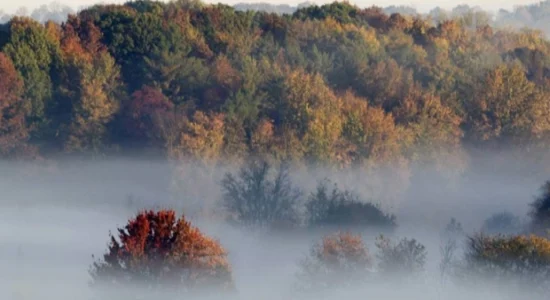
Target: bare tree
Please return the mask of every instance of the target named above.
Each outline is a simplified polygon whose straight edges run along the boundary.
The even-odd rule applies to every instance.
[[[287,164],[281,164],[275,173],[272,168],[267,162],[253,160],[240,170],[237,176],[227,173],[222,181],[223,195],[223,204],[236,222],[245,226],[266,227],[277,225],[295,225],[298,221],[297,205],[302,196],[302,191],[292,185],[290,178]]]
[[[425,246],[414,239],[403,238],[397,243],[395,243],[389,239],[381,235],[377,240],[376,245],[379,250],[379,252],[377,256],[379,260],[378,269],[379,273],[383,275],[388,275],[394,278],[409,278],[423,271],[426,260],[427,252]]]
[[[447,225],[441,234],[441,241],[440,250],[441,260],[439,266],[441,282],[445,283],[446,279],[450,272],[455,262],[455,257],[459,239],[463,236],[463,229],[461,223],[456,220],[455,218],[451,218],[450,222]]]

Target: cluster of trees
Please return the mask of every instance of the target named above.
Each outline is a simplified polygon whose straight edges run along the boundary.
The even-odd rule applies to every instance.
[[[174,293],[235,292],[235,287],[227,253],[219,242],[206,236],[183,216],[178,218],[174,210],[141,211],[118,231],[118,236],[111,235],[107,252],[91,266],[92,285],[100,291],[111,293]],[[330,192],[328,181],[322,181],[305,204],[307,226],[324,226],[325,231],[331,232],[318,243],[313,245],[310,252],[300,263],[294,291],[306,293],[365,284],[378,284],[390,280],[404,282],[417,279],[422,275],[428,254],[425,246],[415,239],[403,238],[396,241],[381,235],[375,241],[376,255],[372,254],[359,235],[350,234],[349,228],[367,229],[371,226],[395,227],[395,218],[384,214],[374,206],[361,207],[362,201],[352,193],[340,190],[335,186]],[[466,235],[459,221],[452,219],[442,233],[440,270],[442,282],[449,279],[459,284],[475,285],[481,282],[515,286],[547,294],[550,280],[550,241],[548,237],[550,225],[550,182],[546,182],[532,204],[529,226],[520,229],[519,219],[508,212],[495,214],[485,222],[482,234]],[[227,174],[222,184],[225,193],[222,201],[235,222],[243,226],[272,226],[287,222],[295,226],[300,218],[296,209],[304,192],[293,188],[284,164],[275,171],[266,163],[253,162],[237,175]],[[463,250],[459,258],[457,250]]]
[[[537,3],[522,5],[516,5],[513,10],[501,9],[496,13],[485,11],[478,6],[470,6],[466,4],[460,4],[449,10],[440,7],[436,7],[427,12],[421,12],[412,6],[400,5],[392,5],[382,8],[385,13],[389,15],[396,13],[408,16],[423,16],[436,23],[447,20],[456,20],[462,22],[468,26],[477,26],[490,25],[495,27],[520,29],[527,28],[537,29],[549,35],[548,25],[550,21],[546,12],[550,10],[550,1],[546,0]],[[304,2],[294,6],[283,4],[278,5],[265,3],[241,3],[234,5],[235,9],[243,11],[251,10],[271,12],[279,14],[292,14],[298,10],[310,6],[314,6],[314,3],[308,2]]]
[[[289,170],[288,165],[282,164],[276,168],[264,161],[251,161],[245,166],[241,168],[238,174],[227,173],[222,181],[223,196],[222,203],[231,222],[242,226],[254,228],[287,229],[302,226],[309,228],[351,229],[356,228],[363,229],[368,228],[386,231],[391,231],[397,226],[395,216],[385,213],[378,205],[365,201],[356,193],[346,190],[342,190],[335,184],[326,179],[319,182],[315,190],[306,197],[305,191],[293,184]]]
[[[111,235],[107,253],[91,266],[92,285],[100,292],[107,292],[110,297],[115,293],[119,296],[156,295],[165,297],[168,293],[194,295],[210,292],[220,293],[235,292],[231,271],[226,252],[218,242],[204,235],[183,217],[177,218],[173,210],[143,211],[134,218],[130,219],[125,227],[118,229],[118,238]],[[302,293],[321,292],[326,289],[343,288],[392,281],[404,282],[417,279],[422,276],[428,253],[424,245],[413,239],[404,238],[396,242],[381,235],[376,242],[377,253],[374,257],[359,235],[340,232],[327,235],[318,243],[312,246],[310,253],[300,262],[293,291]],[[464,257],[450,264],[448,274],[459,284],[473,284],[490,281],[499,284],[511,284],[545,293],[550,276],[550,239],[536,236],[497,236],[476,235],[468,237]]]
[[[482,10],[480,7],[461,4],[449,10],[444,9],[440,7],[436,7],[428,12],[423,13],[411,6],[397,5],[392,5],[381,8],[385,13],[389,15],[396,13],[409,16],[423,16],[429,18],[435,22],[454,19],[460,20],[469,24],[486,25],[492,25],[500,27],[509,27],[519,29],[527,27],[540,30],[548,34],[548,30],[547,25],[549,21],[546,12],[550,7],[550,1],[546,0],[537,3],[522,5],[517,5],[512,11],[500,9],[496,14]],[[52,21],[59,23],[66,21],[68,15],[78,12],[74,8],[60,2],[54,1],[31,10],[25,7],[21,7],[13,14],[9,14],[0,10],[0,23],[5,23],[15,16],[25,16],[30,17],[41,23]],[[313,2],[307,1],[296,5],[280,4],[271,4],[267,2],[247,3],[238,3],[232,6],[236,11],[256,11],[279,14],[280,15],[291,15],[298,10],[317,5]],[[80,7],[78,10],[87,9],[84,7]]]
[[[110,235],[110,241],[107,252],[91,266],[92,287],[110,297],[116,292],[118,296],[155,295],[165,295],[172,292],[174,295],[235,292],[235,288],[231,269],[226,250],[217,241],[206,236],[182,216],[178,218],[174,210],[160,210],[158,211],[142,211],[128,221],[125,227],[119,228],[117,236]],[[401,274],[412,275],[422,271],[426,257],[425,247],[414,240],[404,239],[396,244],[381,235],[377,242],[379,264],[373,269],[374,262],[360,236],[355,236],[349,233],[337,233],[324,237],[321,244],[314,245],[310,253],[300,265],[300,270],[297,276],[298,288],[302,291],[331,287],[336,283],[340,286],[353,284],[369,278],[373,273],[390,275]]]
[[[502,284],[510,284],[514,286],[519,286],[544,293],[548,293],[548,285],[550,278],[550,239],[533,235],[497,236],[476,235],[468,238],[467,250],[462,264],[457,267],[456,274],[460,280],[472,282],[479,280],[494,282]]]
[[[296,289],[301,292],[319,291],[336,287],[348,287],[369,282],[373,283],[377,279],[391,280],[399,278],[403,279],[410,278],[421,273],[424,269],[427,253],[425,247],[416,240],[404,238],[397,243],[383,236],[378,237],[376,244],[378,251],[377,256],[373,257],[359,235],[355,235],[348,233],[341,232],[325,236],[320,243],[314,245],[309,254],[301,263],[297,278]]]
[[[459,20],[447,20],[437,23],[420,16],[389,15],[379,8],[361,9],[346,2],[304,7],[289,15],[237,10],[232,7],[180,0],[168,3],[135,1],[122,5],[98,5],[69,16],[64,23],[47,22],[43,24],[27,17],[15,17],[0,28],[0,75],[2,79],[0,132],[11,140],[8,146],[0,145],[2,157],[20,157],[27,154],[47,156],[60,153],[86,153],[105,154],[129,151],[150,151],[177,158],[191,158],[207,163],[241,159],[251,155],[274,161],[286,160],[321,163],[341,168],[352,166],[375,167],[383,164],[406,170],[411,162],[426,162],[459,170],[465,165],[465,152],[471,145],[499,149],[504,145],[529,150],[544,149],[550,132],[549,85],[550,44],[540,33],[533,31],[512,32],[483,25],[473,27]]]
[[[379,203],[365,200],[355,191],[343,189],[328,179],[318,181],[316,188],[308,193],[296,180],[299,176],[291,173],[288,164],[280,164],[276,167],[262,160],[251,160],[236,173],[227,172],[221,182],[222,196],[220,203],[230,222],[244,227],[263,228],[283,228],[290,229],[302,226],[309,228],[322,228],[331,230],[372,229],[391,232],[398,225],[395,215],[384,212]],[[484,221],[480,230],[483,234],[494,235],[537,234],[542,235],[550,234],[550,181],[546,181],[541,187],[538,195],[530,205],[529,220],[525,222],[513,213],[504,211],[493,214]],[[450,243],[463,233],[462,225],[453,217],[443,233],[445,238],[451,237]]]

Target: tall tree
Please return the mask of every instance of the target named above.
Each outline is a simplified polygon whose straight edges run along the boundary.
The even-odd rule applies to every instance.
[[[106,50],[99,43],[100,35],[94,25],[89,22],[80,28],[74,26],[75,22],[66,24],[62,45],[64,52],[64,80],[63,91],[67,97],[70,116],[65,125],[65,141],[64,146],[65,150],[70,152],[79,151],[97,151],[106,145],[107,133],[107,124],[112,120],[120,105],[120,71],[114,60]],[[81,38],[81,34],[86,38]],[[83,31],[78,32],[79,28]]]
[[[20,157],[35,153],[33,147],[27,144],[29,136],[28,128],[26,127],[24,105],[22,96],[23,92],[23,82],[10,59],[4,54],[0,52],[0,145],[0,158],[5,158]]]
[[[341,135],[342,127],[342,117],[341,113],[342,105],[341,101],[325,83],[321,76],[308,74],[303,71],[292,71],[287,77],[284,84],[284,113],[282,117],[285,123],[295,130],[301,137],[306,148],[307,155],[314,161],[324,161],[329,162],[332,158],[332,150]]]
[[[33,136],[39,139],[46,136],[48,118],[47,113],[50,104],[54,93],[54,84],[53,80],[59,65],[60,56],[59,49],[59,41],[53,40],[51,35],[48,34],[44,26],[28,18],[20,17],[15,17],[10,21],[9,28],[9,41],[4,47],[2,51],[13,61],[15,67],[22,77],[24,82],[24,98],[26,99],[24,107],[26,111],[27,119],[34,131]]]
[[[479,83],[469,107],[469,114],[472,119],[469,130],[470,137],[478,141],[511,142],[516,144],[533,141],[547,133],[550,129],[550,115],[548,95],[542,91],[533,83],[528,80],[522,68],[516,65],[501,65],[487,73],[484,82]]]

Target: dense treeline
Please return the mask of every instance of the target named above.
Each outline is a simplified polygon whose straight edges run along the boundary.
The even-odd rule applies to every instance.
[[[390,5],[382,9],[388,15],[395,13],[411,16],[417,16],[421,15],[428,18],[434,22],[440,22],[444,20],[457,20],[471,26],[490,25],[500,27],[506,27],[518,29],[529,28],[540,30],[548,35],[550,32],[548,29],[549,18],[547,13],[550,7],[550,1],[547,0],[536,3],[523,5],[516,5],[513,10],[500,9],[498,12],[485,11],[478,6],[472,6],[465,4],[460,4],[451,9],[445,9],[440,7],[436,7],[427,12],[422,12],[411,6],[401,5]],[[234,5],[235,9],[243,11],[250,10],[272,12],[280,14],[292,14],[298,10],[315,4],[311,2],[304,2],[294,6],[286,4],[280,4],[276,5],[263,2],[257,3],[241,3]]]
[[[428,162],[459,169],[463,167],[465,154],[471,146],[498,149],[505,145],[531,151],[547,146],[550,129],[550,43],[537,31],[512,32],[486,26],[473,26],[460,20],[447,20],[435,25],[427,19],[396,14],[388,15],[378,8],[363,9],[344,3],[305,7],[290,15],[237,10],[225,5],[208,5],[193,1],[177,1],[166,4],[148,1],[136,1],[121,5],[98,5],[69,16],[66,22],[42,24],[25,17],[15,17],[2,27],[0,34],[0,104],[0,153],[5,157],[46,156],[61,152],[106,154],[140,149],[160,153],[176,158],[190,157],[208,163],[224,158],[235,160],[252,155],[272,161],[288,160],[321,163],[341,167],[359,165],[371,167],[387,164],[403,169],[412,162]]]

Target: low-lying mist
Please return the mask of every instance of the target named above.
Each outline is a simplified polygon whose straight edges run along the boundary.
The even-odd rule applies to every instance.
[[[319,299],[374,298],[397,299],[535,299],[519,288],[486,284],[466,285],[442,279],[440,273],[442,239],[441,234],[451,219],[458,220],[467,236],[479,232],[488,218],[495,214],[510,212],[524,224],[531,203],[540,186],[547,178],[544,173],[527,176],[513,168],[499,168],[498,172],[475,168],[448,181],[435,170],[417,168],[406,182],[394,174],[381,172],[365,174],[360,171],[346,174],[318,167],[315,171],[291,170],[291,183],[304,191],[303,199],[314,192],[318,181],[326,178],[360,195],[362,199],[376,204],[385,211],[394,215],[397,226],[388,236],[397,240],[406,237],[415,239],[426,247],[426,262],[423,272],[408,280],[374,279],[370,282],[308,293],[295,293],[296,275],[300,268],[300,263],[310,252],[311,247],[325,235],[335,233],[334,229],[300,226],[292,230],[277,230],[246,228],[227,222],[221,213],[222,181],[227,171],[236,173],[239,169],[226,166],[212,169],[205,176],[195,164],[184,165],[158,160],[109,159],[92,161],[72,160],[43,165],[9,162],[0,163],[0,188],[3,192],[0,209],[0,298],[53,300],[96,299],[90,285],[89,268],[96,258],[104,254],[109,241],[108,234],[123,226],[136,212],[146,209],[173,209],[182,214],[203,232],[219,241],[227,251],[236,291],[231,297],[239,299],[289,299],[304,298]],[[376,254],[376,239],[382,232],[374,228],[351,230],[361,235],[372,256]],[[457,258],[463,255],[466,239],[457,243]]]

